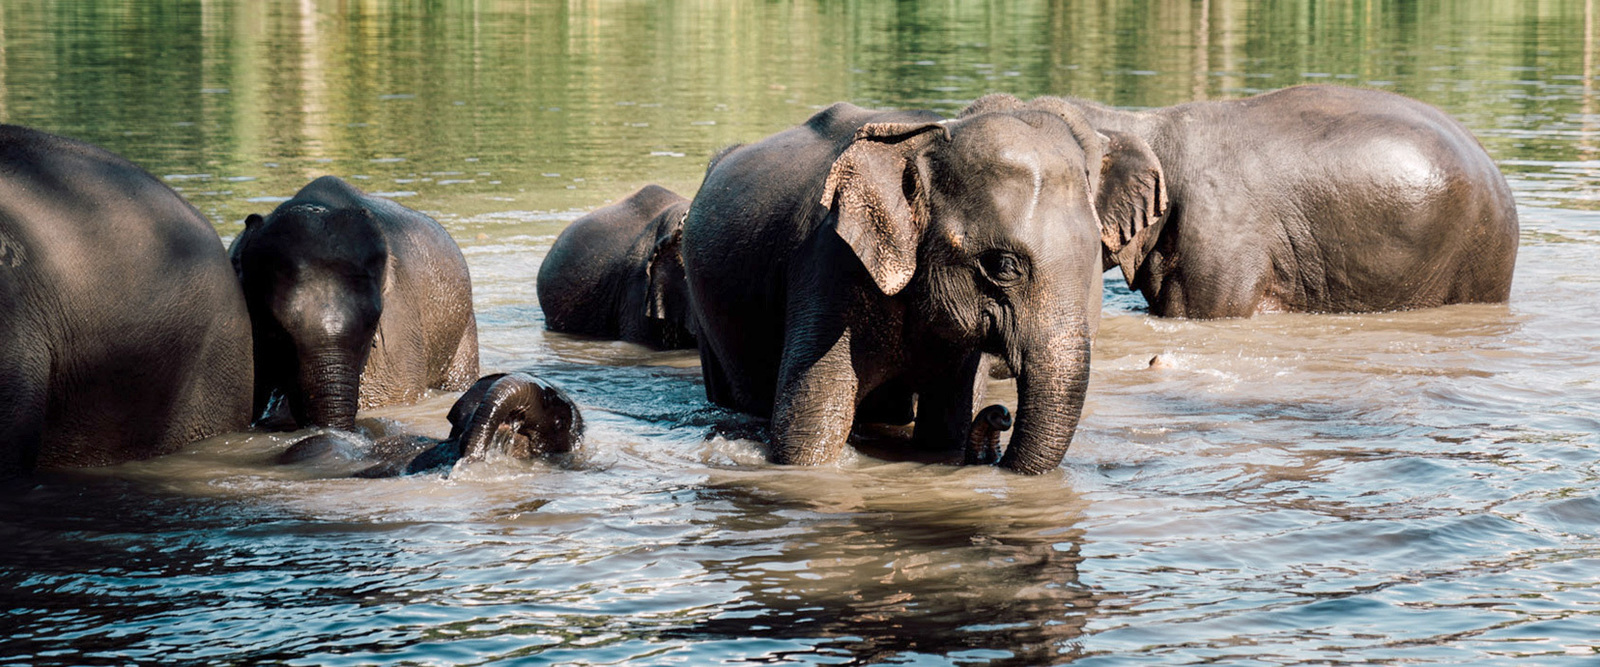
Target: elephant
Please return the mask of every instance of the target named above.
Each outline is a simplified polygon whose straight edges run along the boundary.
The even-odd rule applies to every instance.
[[[1160,196],[1146,171],[1121,162],[1152,163],[1153,155],[1106,152],[1108,139],[1093,130],[1075,108],[1054,97],[1024,103],[1008,95],[992,95],[976,101],[953,120],[928,111],[870,111],[840,102],[793,128],[728,152],[707,174],[684,223],[681,253],[699,335],[698,347],[708,398],[717,404],[771,420],[771,458],[775,463],[817,465],[837,460],[857,419],[896,412],[916,395],[913,447],[960,454],[987,376],[985,353],[997,356],[1016,372],[1019,397],[1015,431],[1000,466],[1035,475],[1058,467],[1075,432],[1087,387],[1091,345],[1099,323],[1102,266],[1098,202],[1114,202],[1110,210],[1149,209]]]
[[[313,181],[265,217],[252,213],[229,250],[253,322],[256,377],[253,409],[259,424],[272,425],[286,406],[296,428],[308,425],[352,429],[357,409],[415,401],[428,389],[465,390],[478,374],[478,344],[468,267],[460,250],[442,226],[428,216],[385,199],[366,194],[335,176],[324,176]]]
[[[0,444],[0,476],[24,475],[41,468],[107,465],[169,453],[192,441],[244,428],[250,418],[251,330],[244,300],[232,276],[220,237],[210,222],[169,187],[134,164],[97,146],[19,126],[0,124]]]
[[[536,289],[547,327],[554,331],[622,340],[658,349],[694,348],[696,344],[689,314],[687,293],[679,250],[683,219],[690,201],[660,186],[648,185],[623,200],[577,219],[560,234],[539,268]]]
[[[1245,317],[1264,312],[1370,312],[1421,308],[1460,303],[1496,303],[1508,301],[1519,236],[1516,207],[1507,182],[1483,147],[1461,124],[1431,105],[1390,92],[1325,85],[1304,85],[1232,101],[1197,102],[1145,111],[1122,111],[1084,100],[1070,100],[1098,130],[1120,132],[1119,139],[1148,147],[1159,160],[1159,175],[1171,199],[1167,212],[1129,211],[1103,238],[1105,268],[1119,267],[1128,285],[1144,294],[1153,315],[1199,319]]]
[[[464,458],[480,457],[496,448],[517,458],[530,459],[543,455],[567,453],[577,449],[584,429],[580,411],[564,391],[532,375],[520,372],[491,374],[481,378],[457,400],[447,415],[453,429],[444,441],[417,435],[388,436],[369,445],[345,431],[328,431],[298,441],[276,458],[281,465],[354,458],[367,465],[354,473],[354,477],[377,478],[432,471],[450,466]]]

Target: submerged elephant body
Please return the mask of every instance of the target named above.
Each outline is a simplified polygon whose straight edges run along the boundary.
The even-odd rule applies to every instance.
[[[536,285],[547,327],[554,331],[628,341],[659,349],[690,348],[695,346],[679,249],[683,219],[690,201],[666,189],[651,184],[619,202],[587,214],[564,229],[541,264]]]
[[[1194,103],[1140,112],[1120,111],[1089,102],[1074,101],[1098,130],[1119,132],[1154,151],[1171,198],[1166,216],[1132,216],[1106,234],[1106,263],[1119,265],[1130,286],[1142,292],[1155,315],[1197,318],[1246,317],[1259,312],[1365,312],[1508,300],[1518,241],[1518,221],[1510,189],[1490,157],[1462,125],[1431,105],[1386,92],[1313,84],[1239,100]]]
[[[1100,230],[1094,200],[1154,199],[1158,193],[1129,178],[1102,178],[1105,143],[1072,108],[1052,98],[1025,104],[1008,95],[980,99],[957,119],[947,120],[930,112],[870,111],[838,103],[800,126],[727,153],[710,169],[684,224],[682,254],[700,335],[699,348],[708,396],[719,404],[772,419],[773,460],[811,465],[836,459],[856,418],[868,412],[896,413],[916,397],[915,439],[924,448],[959,451],[965,446],[984,378],[983,352],[999,356],[1019,372],[1017,431],[1000,464],[1034,474],[1057,466],[1076,427],[1087,385],[1090,348],[1100,311]]]
[[[481,378],[456,401],[448,415],[453,430],[444,441],[417,435],[388,436],[370,444],[341,430],[301,439],[277,458],[280,464],[296,464],[339,458],[354,460],[362,466],[352,476],[367,478],[388,477],[432,471],[450,466],[463,459],[480,458],[495,450],[516,458],[531,459],[542,455],[568,453],[577,448],[583,434],[583,421],[577,406],[562,390],[528,373],[496,373]]]
[[[433,219],[388,200],[367,195],[336,177],[326,176],[312,182],[265,218],[252,214],[229,250],[248,304],[255,333],[256,415],[271,414],[281,398],[297,426],[315,425],[351,429],[357,408],[414,401],[427,389],[462,390],[478,375],[478,350],[468,270],[462,254],[447,232]]]
[[[39,467],[103,465],[168,453],[194,440],[245,427],[249,418],[251,364],[249,319],[217,234],[209,222],[167,186],[138,167],[98,147],[21,127],[0,125],[0,475],[25,473]]]

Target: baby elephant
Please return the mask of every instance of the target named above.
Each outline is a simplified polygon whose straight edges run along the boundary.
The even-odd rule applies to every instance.
[[[536,288],[549,330],[627,341],[658,349],[694,348],[696,342],[689,312],[687,292],[679,249],[683,221],[690,201],[660,186],[650,185],[619,202],[599,209],[574,222],[559,235],[540,267]]]
[[[447,415],[453,430],[444,441],[417,435],[400,435],[383,438],[369,446],[351,434],[336,431],[315,435],[298,441],[277,458],[279,463],[288,464],[343,458],[356,458],[374,463],[356,472],[354,477],[377,478],[424,472],[449,467],[464,458],[481,458],[494,449],[522,459],[569,452],[577,447],[583,432],[581,413],[564,391],[525,372],[485,375],[460,397]]]
[[[296,428],[311,425],[352,429],[357,409],[414,401],[427,389],[462,390],[478,375],[478,347],[468,268],[459,247],[435,220],[391,201],[368,195],[334,176],[323,176],[308,185],[266,217],[251,214],[229,252],[244,293],[254,333],[255,414],[259,420],[271,417],[286,402]]]

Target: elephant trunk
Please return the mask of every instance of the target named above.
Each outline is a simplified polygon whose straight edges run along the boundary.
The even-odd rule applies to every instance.
[[[353,430],[360,392],[360,374],[364,363],[349,352],[336,349],[316,352],[308,355],[303,359],[298,379],[305,398],[307,416],[313,425],[348,430]]]
[[[1091,340],[1087,324],[1079,321],[1077,326],[1061,327],[1057,332],[1035,338],[1018,349],[1012,364],[1018,371],[1017,384],[1019,397],[1015,432],[1001,462],[1001,466],[1023,474],[1043,474],[1059,465],[1073,437],[1080,418],[1088,385]]]

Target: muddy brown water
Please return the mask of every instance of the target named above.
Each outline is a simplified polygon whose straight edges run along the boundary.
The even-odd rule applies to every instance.
[[[317,174],[332,173],[438,217],[461,243],[473,273],[485,371],[529,368],[572,392],[590,424],[586,450],[561,462],[488,461],[407,479],[353,480],[267,464],[291,439],[266,433],[219,438],[159,460],[41,478],[0,498],[0,664],[898,664],[1359,663],[1586,664],[1600,658],[1600,194],[1600,110],[1596,109],[1594,2],[1137,2],[772,3],[735,1],[642,3],[455,0],[392,8],[388,2],[104,1],[0,4],[0,118],[95,141],[134,159],[178,189],[230,236]],[[694,356],[546,333],[532,286],[542,254],[568,222],[651,181],[691,194],[712,151],[789,127],[830,102],[954,111],[983,93],[1072,94],[1131,108],[1227,98],[1314,80],[1395,90],[1438,105],[1471,127],[1508,176],[1520,205],[1522,244],[1511,304],[1354,316],[1270,315],[1232,322],[1154,320],[1111,272],[1084,422],[1060,469],[1038,477],[849,456],[836,466],[796,470],[765,465],[760,447],[712,428],[733,418],[705,403]],[[366,414],[370,425],[443,434],[450,394]],[[992,395],[1014,401],[1010,384],[994,382]]]

